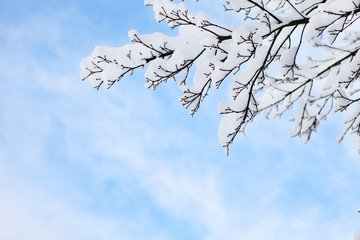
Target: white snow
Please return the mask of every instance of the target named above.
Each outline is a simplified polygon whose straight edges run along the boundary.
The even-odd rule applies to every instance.
[[[211,84],[217,88],[230,78],[229,100],[220,102],[219,111],[225,115],[220,124],[219,141],[226,151],[236,134],[244,131],[247,124],[262,111],[267,116],[280,117],[295,106],[294,128],[290,135],[301,137],[305,143],[321,121],[324,121],[331,111],[349,111],[349,116],[344,123],[344,127],[338,139],[339,141],[348,133],[360,134],[356,131],[360,127],[359,107],[360,91],[357,77],[360,73],[359,35],[356,31],[355,22],[358,18],[357,8],[360,4],[360,0],[334,0],[323,3],[314,0],[299,1],[292,5],[287,1],[276,0],[266,1],[229,0],[225,5],[228,9],[242,12],[247,18],[235,26],[227,26],[213,22],[205,12],[191,13],[185,3],[168,0],[145,0],[144,4],[153,8],[155,20],[165,22],[179,34],[173,38],[161,33],[143,34],[131,29],[128,34],[133,43],[118,48],[96,47],[91,56],[82,60],[80,78],[88,79],[93,86],[97,88],[101,86],[110,87],[114,82],[118,81],[126,74],[130,74],[135,70],[145,67],[146,87],[156,88],[159,84],[170,79],[178,79],[179,87],[184,93],[180,98],[181,103],[189,109],[191,116],[195,113],[204,99],[209,94]]]

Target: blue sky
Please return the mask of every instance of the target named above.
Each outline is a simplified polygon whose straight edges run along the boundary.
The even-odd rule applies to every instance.
[[[127,30],[136,29],[143,34],[158,31],[176,35],[176,30],[170,31],[165,24],[157,24],[153,18],[152,8],[144,7],[142,1],[107,0],[101,1],[57,1],[1,0],[0,5],[0,51],[1,78],[0,113],[0,239],[228,239],[261,240],[304,239],[353,239],[355,232],[360,230],[360,190],[360,159],[354,149],[354,138],[349,136],[339,145],[334,141],[342,126],[341,116],[335,115],[320,127],[316,135],[305,145],[298,139],[288,137],[293,125],[287,119],[266,120],[261,117],[248,126],[246,137],[239,137],[230,149],[230,156],[226,157],[217,139],[218,124],[221,118],[216,109],[220,98],[226,97],[227,89],[212,92],[195,117],[191,118],[178,101],[181,94],[175,82],[162,85],[155,91],[145,89],[142,70],[124,79],[109,90],[94,90],[88,82],[79,80],[79,65],[82,58],[89,56],[95,46],[121,46],[128,43]],[[210,16],[220,21],[226,21],[213,5],[221,6],[220,2],[208,1],[199,6],[205,11],[210,11]],[[236,14],[230,20],[236,22]]]

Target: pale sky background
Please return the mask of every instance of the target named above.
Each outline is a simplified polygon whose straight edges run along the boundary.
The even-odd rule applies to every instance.
[[[292,126],[287,114],[284,119],[268,120],[261,117],[248,127],[246,137],[239,136],[230,149],[230,156],[226,157],[218,142],[217,133],[220,119],[217,110],[218,99],[227,97],[227,89],[214,90],[193,119],[178,101],[181,93],[173,81],[161,86],[155,91],[145,89],[142,70],[114,85],[112,89],[95,91],[88,82],[79,80],[79,67],[81,59],[88,56],[96,45],[121,46],[128,43],[127,31],[134,28],[143,34],[158,31],[175,35],[177,30],[169,31],[166,25],[154,22],[152,8],[143,6],[143,0],[68,1],[64,0],[0,0],[0,77],[2,92],[0,98],[0,239],[85,239],[156,240],[179,239],[274,240],[340,240],[353,239],[360,226],[360,158],[354,151],[354,137],[349,136],[339,145],[335,140],[342,126],[342,120],[337,113],[321,126],[318,131],[305,146],[299,139],[289,137]],[[209,0],[199,6],[213,18],[225,22],[217,8],[221,8],[222,1]],[[229,21],[236,22],[236,15]]]

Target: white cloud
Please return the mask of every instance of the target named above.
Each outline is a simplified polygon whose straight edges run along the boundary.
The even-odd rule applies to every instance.
[[[360,240],[360,231],[357,231],[354,237],[354,240]]]
[[[34,179],[25,178],[21,176],[15,171],[2,162],[0,176],[0,238],[3,239],[65,239],[120,239],[161,239],[166,235],[157,229],[149,231],[140,226],[147,223],[140,219],[135,222],[129,221],[129,219],[118,216],[111,216],[94,214],[77,206],[79,199],[69,197],[74,193],[68,192],[66,196],[59,194],[58,189],[48,189],[48,184],[34,181]]]

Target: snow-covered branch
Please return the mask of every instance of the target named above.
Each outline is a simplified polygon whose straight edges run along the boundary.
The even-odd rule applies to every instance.
[[[193,116],[209,93],[212,85],[217,89],[226,81],[231,81],[230,98],[219,103],[219,112],[225,116],[220,124],[219,135],[220,144],[228,154],[229,146],[239,133],[244,133],[247,124],[261,113],[267,116],[280,117],[285,112],[297,106],[293,119],[294,128],[290,136],[300,136],[306,143],[320,123],[332,112],[343,111],[351,112],[344,122],[344,130],[339,134],[338,142],[348,133],[355,133],[360,137],[360,95],[359,91],[360,61],[360,33],[356,31],[360,12],[360,1],[346,0],[321,1],[317,0],[229,0],[224,3],[224,16],[230,11],[243,13],[244,19],[237,25],[222,25],[212,20],[203,12],[193,14],[186,6],[185,1],[161,0],[145,0],[145,5],[153,7],[157,22],[165,21],[171,29],[177,29],[179,35],[172,37],[159,33],[143,35],[134,30],[129,31],[130,40],[134,43],[117,48],[96,47],[91,56],[81,62],[81,79],[88,79],[96,89],[104,85],[108,88],[128,74],[140,68],[145,68],[146,87],[155,89],[158,85],[170,79],[176,80],[184,94],[180,97],[181,104],[190,110],[190,115]],[[190,76],[193,80],[191,86],[187,80]]]

